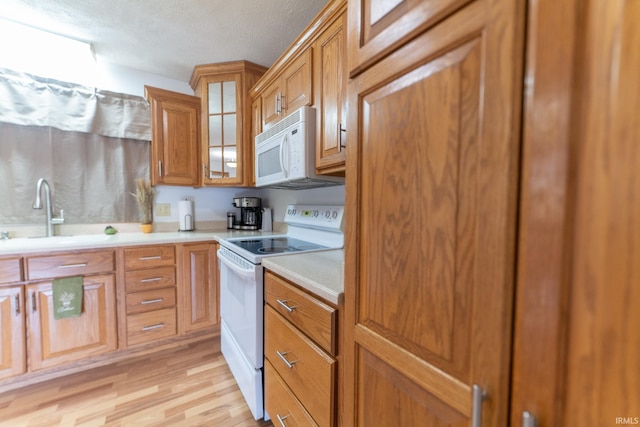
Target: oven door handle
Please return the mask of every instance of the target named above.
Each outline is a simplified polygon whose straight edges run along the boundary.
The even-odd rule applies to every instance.
[[[217,253],[219,261],[223,263],[229,268],[237,274],[247,277],[255,277],[255,268],[247,269],[243,268],[235,263],[221,251],[219,250]]]

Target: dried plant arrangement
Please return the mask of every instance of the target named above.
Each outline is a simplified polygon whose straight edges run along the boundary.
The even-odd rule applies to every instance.
[[[139,210],[142,224],[151,224],[153,221],[153,205],[155,190],[151,185],[150,180],[140,179],[136,179],[136,193],[129,193],[135,198]]]

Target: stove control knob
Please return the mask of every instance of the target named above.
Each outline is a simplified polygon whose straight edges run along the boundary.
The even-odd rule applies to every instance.
[[[337,218],[338,214],[338,212],[334,210],[332,213],[332,218],[335,219]]]
[[[331,216],[331,212],[330,210],[326,210],[324,214],[325,218],[330,218]]]
[[[319,215],[319,211],[318,210],[314,210],[313,212],[313,216],[316,217],[320,216]]]

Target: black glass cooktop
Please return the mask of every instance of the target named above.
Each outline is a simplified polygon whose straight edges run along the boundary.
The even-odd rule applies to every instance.
[[[272,238],[266,238],[232,241],[232,243],[256,255],[270,255],[282,253],[295,252],[314,250],[328,248],[325,246],[288,237],[274,237]]]

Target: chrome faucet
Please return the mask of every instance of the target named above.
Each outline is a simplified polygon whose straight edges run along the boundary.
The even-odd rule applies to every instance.
[[[44,178],[40,178],[37,183],[36,188],[36,198],[32,207],[34,209],[42,209],[41,191],[43,187],[45,192],[46,228],[46,236],[49,237],[54,236],[54,231],[53,224],[64,224],[64,211],[60,209],[60,217],[54,218],[53,215],[53,211],[50,186]]]

